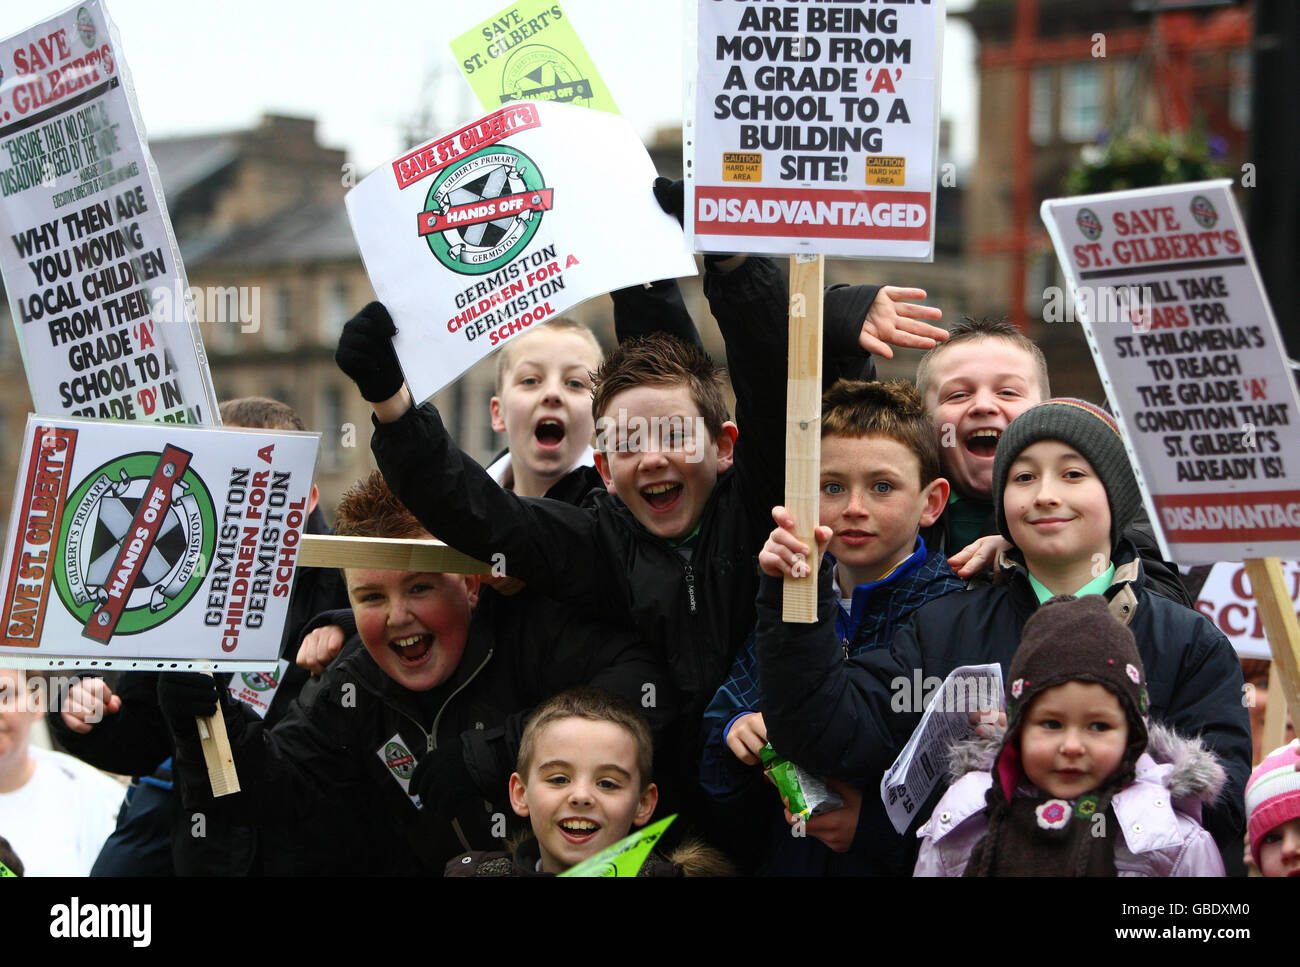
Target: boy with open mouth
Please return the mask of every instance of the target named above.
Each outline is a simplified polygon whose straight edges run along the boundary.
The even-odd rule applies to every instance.
[[[638,701],[651,688],[658,700],[646,713],[652,727],[660,730],[675,712],[668,675],[655,650],[607,623],[594,621],[528,591],[509,596],[498,594],[474,576],[347,567],[344,572],[359,637],[304,692],[272,729],[235,714],[225,693],[220,701],[243,791],[233,801],[212,801],[193,716],[212,713],[220,697],[210,676],[163,675],[158,698],[177,742],[176,771],[183,781],[187,803],[201,809],[236,809],[268,828],[309,825],[333,844],[319,872],[380,873],[438,873],[450,857],[466,849],[485,848],[494,842],[492,813],[482,803],[496,803],[505,814],[507,785],[523,724],[533,707],[564,688],[591,683]],[[429,539],[428,533],[393,495],[377,471],[345,492],[338,510],[337,533],[346,536]]]

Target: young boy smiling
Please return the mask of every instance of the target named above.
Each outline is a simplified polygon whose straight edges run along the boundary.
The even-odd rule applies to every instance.
[[[1102,409],[1081,400],[1059,399],[1037,404],[1016,418],[999,440],[992,483],[1000,533],[1016,546],[1002,557],[998,584],[943,598],[918,610],[896,634],[891,648],[867,651],[844,663],[836,643],[816,631],[770,619],[759,626],[758,651],[764,686],[762,697],[769,737],[784,754],[812,771],[878,782],[917,725],[922,709],[919,695],[899,705],[895,682],[944,677],[957,666],[997,661],[1006,669],[1027,619],[1053,594],[1104,594],[1111,612],[1130,627],[1149,676],[1150,716],[1188,735],[1200,734],[1228,772],[1227,793],[1205,811],[1205,827],[1214,836],[1229,870],[1241,868],[1242,794],[1250,763],[1249,719],[1240,701],[1242,682],[1239,663],[1224,635],[1200,614],[1150,592],[1146,585],[1143,563],[1124,534],[1140,507],[1140,495],[1117,425]],[[760,619],[771,613],[771,600],[759,597]]]
[[[562,689],[590,683],[638,700],[649,687],[658,700],[646,713],[659,728],[674,712],[668,676],[654,650],[609,624],[591,621],[528,591],[504,597],[471,576],[347,567],[345,576],[360,638],[310,684],[273,729],[234,715],[224,694],[222,706],[243,790],[234,803],[211,801],[192,715],[210,713],[219,699],[212,678],[199,675],[163,675],[159,701],[177,742],[177,771],[183,776],[187,801],[208,808],[239,808],[260,824],[288,824],[314,833],[321,844],[320,871],[345,869],[353,873],[437,873],[456,852],[492,843],[492,811],[483,809],[484,800],[503,805],[520,733],[531,708]],[[339,505],[337,531],[344,536],[428,539],[428,534],[374,472],[345,493]]]
[[[963,588],[940,552],[929,552],[917,532],[937,518],[947,502],[948,484],[939,474],[939,455],[932,424],[916,391],[909,385],[839,381],[823,398],[818,546],[827,552],[822,578],[820,619],[834,629],[846,659],[867,649],[888,646],[896,629],[921,604]],[[766,871],[793,874],[904,873],[906,866],[877,796],[864,799],[853,782],[830,781],[847,806],[807,821],[807,833],[827,845],[791,838],[774,795],[758,782],[758,754],[767,741],[754,639],[750,638],[705,713],[706,744],[700,774],[706,791],[720,802],[738,804],[725,811],[761,812],[768,818]],[[806,549],[793,535],[794,522],[785,508],[777,506],[772,513],[777,525],[759,557],[760,568],[771,577],[807,570]],[[858,846],[845,858],[831,854],[847,852],[856,840]],[[860,821],[869,831],[858,840]]]

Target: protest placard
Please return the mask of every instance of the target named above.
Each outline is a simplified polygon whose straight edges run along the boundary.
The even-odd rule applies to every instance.
[[[1226,180],[1045,201],[1041,212],[1074,295],[1071,305],[1083,327],[1110,401],[1125,428],[1126,441],[1166,558],[1186,563],[1299,556],[1300,535],[1300,402],[1240,216]]]
[[[1270,660],[1272,656],[1265,632],[1263,616],[1255,597],[1246,566],[1242,563],[1221,562],[1214,565],[1197,596],[1195,608],[1209,618],[1230,641],[1240,657]],[[1280,562],[1286,587],[1290,595],[1293,609],[1300,613],[1300,561]]]
[[[839,256],[931,260],[938,132],[939,81],[944,2],[881,7],[854,2],[805,3],[788,0],[758,4],[741,0],[699,2],[694,63],[688,65],[689,116],[684,141],[690,231],[696,252],[814,253]]]
[[[0,43],[0,264],[36,411],[47,414],[185,423],[217,422],[215,399],[189,297],[190,292],[136,106],[131,82],[113,25],[99,0],[89,0]]]
[[[484,110],[493,111],[506,103],[526,100],[559,102],[616,113],[617,107],[561,5],[547,0],[524,0],[506,7],[451,42],[452,52]]]
[[[24,436],[3,564],[3,662],[20,667],[176,668],[200,667],[217,670],[274,670],[287,614],[299,543],[308,512],[318,434],[52,419],[30,415]]]
[[[509,105],[448,134],[418,146],[366,178],[345,196],[349,216],[371,283],[398,326],[394,347],[415,400],[424,400],[516,334],[555,317],[584,300],[630,285],[697,272],[677,221],[660,209],[651,192],[656,170],[631,125],[619,116],[558,103],[520,102]]]

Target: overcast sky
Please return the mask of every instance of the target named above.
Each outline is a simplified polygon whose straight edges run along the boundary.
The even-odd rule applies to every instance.
[[[342,149],[366,172],[410,147],[401,137],[403,123],[431,104],[446,130],[479,114],[450,54],[449,41],[508,4],[504,0],[249,0],[108,0],[107,6],[117,26],[147,130],[154,137],[248,128],[267,111],[316,117],[321,142]],[[683,41],[689,0],[559,0],[622,112],[647,140],[656,127],[680,125],[682,114]],[[949,20],[945,39],[941,115],[954,121],[955,159],[964,166],[974,155],[975,90],[972,35],[963,23]],[[58,0],[14,0],[0,8],[0,36],[8,37],[72,5]],[[969,7],[971,0],[949,0],[949,10]]]

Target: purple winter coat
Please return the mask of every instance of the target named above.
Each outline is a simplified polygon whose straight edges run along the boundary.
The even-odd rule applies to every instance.
[[[1212,753],[1197,739],[1186,739],[1159,725],[1151,724],[1147,751],[1138,759],[1136,780],[1112,797],[1112,807],[1120,828],[1115,844],[1115,866],[1119,876],[1156,877],[1224,877],[1222,857],[1211,835],[1200,825],[1201,803],[1213,801],[1224,784],[1225,774]],[[923,839],[914,875],[961,877],[974,847],[987,830],[985,794],[992,782],[991,767],[1001,741],[984,739],[961,743],[953,749],[952,772],[960,773],[916,836]]]

